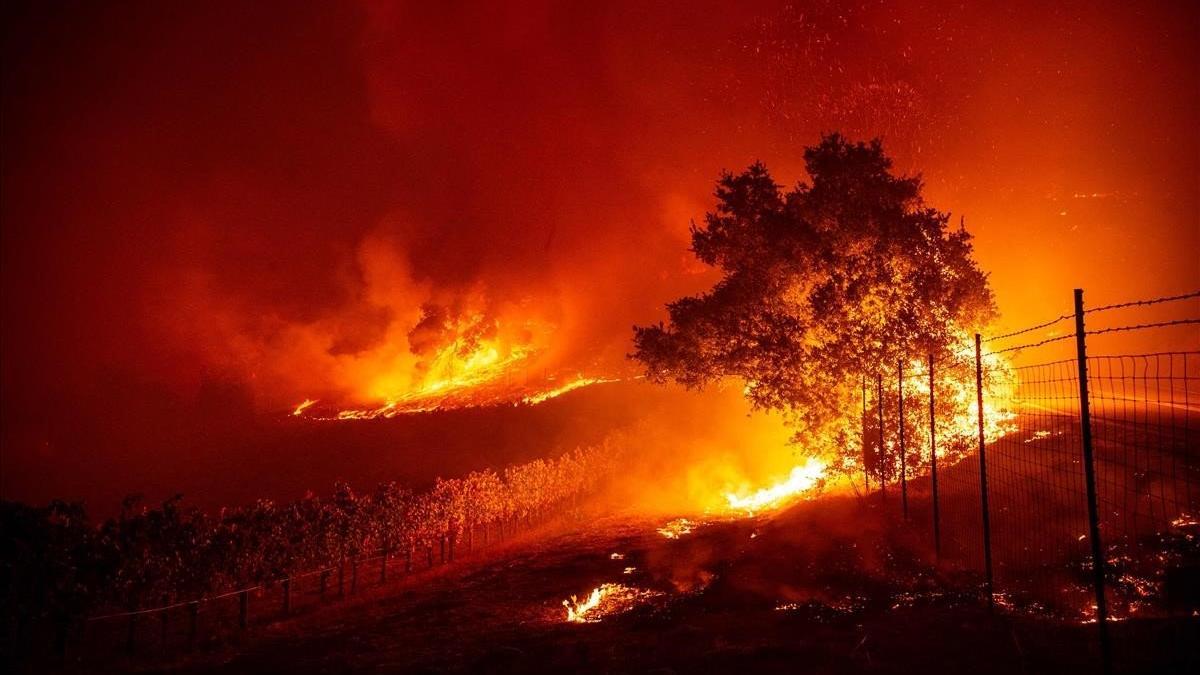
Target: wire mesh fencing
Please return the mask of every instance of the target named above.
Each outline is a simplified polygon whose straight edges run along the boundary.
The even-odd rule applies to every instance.
[[[459,537],[458,546],[451,537],[442,537],[439,543],[427,542],[399,550],[377,549],[346,558],[331,565],[192,600],[170,602],[165,595],[158,606],[99,614],[77,624],[67,638],[71,653],[101,663],[124,659],[152,662],[155,658],[170,657],[209,645],[234,639],[249,627],[266,624],[308,612],[326,604],[368,593],[418,573],[428,571],[488,548],[564,516],[560,513],[548,512],[535,517],[475,528]]]
[[[927,396],[928,408],[909,403],[906,414],[881,415],[876,429],[864,428],[864,456],[872,432],[877,453],[899,453],[901,475],[908,474],[909,499],[897,502],[909,527],[926,532],[940,569],[980,586],[988,602],[1016,611],[1097,624],[1106,667],[1109,663],[1108,622],[1192,612],[1200,608],[1196,591],[1200,568],[1196,547],[1200,534],[1200,341],[1192,326],[1200,322],[1200,292],[1084,308],[1082,291],[1076,291],[1075,311],[1043,323],[996,336],[975,336],[975,344],[936,360],[931,356],[907,378],[899,365],[893,395],[877,390],[869,407],[864,389],[864,408],[903,410],[902,400]],[[925,454],[905,448],[904,438],[928,445]],[[896,467],[897,460],[880,459],[868,471]],[[964,354],[974,358],[974,376],[963,373]],[[1110,354],[1115,345],[1118,350],[1133,345],[1145,351]],[[1116,335],[1138,338],[1120,343],[1105,342]],[[975,400],[964,405],[963,382]],[[965,432],[973,424],[976,437],[968,443]],[[929,430],[921,439],[920,422],[922,417]]]

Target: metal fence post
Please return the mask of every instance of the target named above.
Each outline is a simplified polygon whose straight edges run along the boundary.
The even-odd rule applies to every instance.
[[[248,591],[244,590],[239,593],[239,628],[244,630],[247,626],[248,610]]]
[[[884,445],[885,441],[884,436],[884,423],[882,374],[877,374],[877,395],[879,448],[878,449],[880,492],[881,490],[881,501],[886,500],[886,454]]]
[[[1100,535],[1090,412],[1087,369],[1086,342],[1082,289],[1074,289],[1074,301],[1078,371],[1081,435],[1091,544],[1094,587],[1096,602],[1098,631],[1104,672],[1111,672],[1111,653],[1107,626],[1108,616],[1104,589],[1105,573],[1105,562]]]
[[[283,579],[282,584],[282,613],[286,615],[290,613],[291,599],[291,577]]]
[[[136,620],[136,613],[131,613],[128,620],[126,644],[126,652],[129,657],[133,657],[135,650]]]
[[[935,550],[935,557],[940,560],[940,520],[938,494],[937,451],[936,438],[934,378],[934,362],[933,355],[931,352],[928,358],[929,380],[929,409],[930,431],[931,476],[933,527]]]
[[[899,432],[899,449],[901,461],[901,471],[900,475],[901,481],[902,514],[904,519],[908,520],[908,510],[906,476],[907,470],[905,436],[904,397],[904,379],[903,358],[899,358],[898,363],[898,410]]]
[[[981,337],[977,332],[975,338],[976,381],[977,400],[978,436],[978,450],[980,470],[981,500],[986,588],[989,610],[994,610],[994,594],[993,575],[990,534],[990,523],[985,446],[985,429],[982,382]]]
[[[867,403],[867,386],[865,374],[861,376],[862,392],[862,414],[860,422],[863,469],[864,491],[869,493],[869,474],[867,466],[868,450],[866,435]]]
[[[198,631],[198,623],[199,601],[194,601],[188,604],[189,613],[188,651],[194,650]]]
[[[168,642],[168,610],[164,609],[159,612],[160,618],[160,629],[161,633],[160,638],[161,646],[165,652]],[[162,594],[160,604],[165,608],[169,603],[169,596],[166,594]]]

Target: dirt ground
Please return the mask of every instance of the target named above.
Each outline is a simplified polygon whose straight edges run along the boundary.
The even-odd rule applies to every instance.
[[[895,672],[1100,672],[1095,627],[1000,611],[991,615],[975,593],[953,592],[930,573],[928,561],[894,552],[905,548],[900,529],[868,504],[849,498],[805,503],[773,518],[718,520],[692,519],[692,531],[672,540],[656,532],[669,519],[622,516],[580,520],[564,530],[507,546],[349,602],[333,605],[253,631],[245,641],[201,654],[165,669],[171,672],[408,673],[492,673]],[[1200,623],[1195,619],[1124,622],[1113,626],[1116,672],[1200,672]],[[602,583],[619,583],[644,592],[638,601],[593,623],[567,623],[563,599],[584,595]]]

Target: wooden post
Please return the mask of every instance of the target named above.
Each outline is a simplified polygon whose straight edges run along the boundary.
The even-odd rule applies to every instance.
[[[248,610],[248,591],[244,590],[239,593],[239,628],[243,630],[247,628]]]
[[[350,592],[352,595],[357,593],[358,575],[359,562],[358,558],[353,558],[351,565],[351,577]]]
[[[324,602],[326,598],[326,593],[329,577],[331,573],[331,570],[327,569],[320,572],[320,577],[319,598],[321,602]]]
[[[340,559],[338,571],[338,598],[344,598],[345,594],[345,564],[346,562],[344,554]]]

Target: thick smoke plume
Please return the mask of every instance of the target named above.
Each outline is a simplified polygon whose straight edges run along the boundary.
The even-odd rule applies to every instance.
[[[851,6],[817,0],[798,3],[529,3],[489,6],[378,2],[313,6],[216,2],[182,8],[151,2],[85,7],[67,14],[38,2],[6,6],[3,71],[3,495],[8,498],[93,495],[119,478],[122,492],[167,483],[203,456],[231,469],[253,451],[238,433],[313,397],[339,405],[368,405],[438,379],[438,355],[457,340],[497,342],[497,359],[530,348],[509,378],[546,379],[566,373],[622,373],[630,326],[660,317],[662,302],[711,285],[687,250],[687,224],[708,209],[717,172],[764,160],[785,184],[800,178],[800,150],[822,131],[839,130],[854,139],[881,136],[901,171],[924,171],[931,204],[968,216],[982,263],[1013,326],[1062,311],[1044,289],[1085,285],[1092,294],[1119,299],[1196,286],[1197,208],[1195,122],[1200,106],[1194,58],[1195,7],[1089,3],[1073,8],[1018,2],[996,10],[950,3]],[[1155,276],[1112,274],[1087,260],[1155,261]]]

